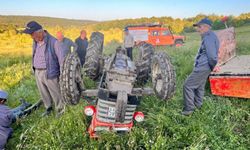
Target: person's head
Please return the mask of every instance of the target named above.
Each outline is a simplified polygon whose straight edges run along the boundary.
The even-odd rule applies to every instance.
[[[129,34],[128,28],[125,28],[124,30],[124,34],[127,35]]]
[[[58,41],[62,41],[64,37],[63,33],[61,32],[63,31],[58,31],[57,34],[57,39]]]
[[[197,33],[198,31],[201,35],[207,32],[211,29],[212,23],[208,18],[205,18],[201,20],[197,23],[192,25],[195,27],[196,27]]]
[[[85,30],[81,30],[80,35],[81,39],[85,39],[87,35],[86,31]]]
[[[24,29],[23,33],[30,34],[33,40],[35,40],[37,42],[43,41],[45,35],[44,30],[43,30],[41,25],[38,23],[34,21],[29,22],[26,26],[25,31]]]
[[[0,90],[0,104],[5,104],[5,102],[6,102],[8,97],[8,93],[2,90]]]

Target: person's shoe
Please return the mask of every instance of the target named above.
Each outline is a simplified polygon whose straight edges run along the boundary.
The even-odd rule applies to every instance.
[[[44,113],[43,112],[41,116],[44,117],[49,116],[50,115],[52,111],[52,107],[50,107],[47,109],[46,110]]]
[[[201,109],[203,103],[197,103],[195,102],[194,104],[197,109]]]
[[[64,113],[65,111],[65,107],[62,108],[57,111],[56,118],[57,118],[61,117]]]
[[[198,109],[201,109],[202,107],[202,105],[196,105],[197,110]]]
[[[60,111],[62,112],[57,112],[56,114],[56,118],[60,118],[64,113],[64,111]]]
[[[180,113],[183,115],[188,116],[193,114],[191,113],[195,112],[192,110],[188,111],[184,110]]]
[[[63,114],[65,112],[59,113],[60,112],[56,113],[56,117],[55,115],[56,118],[60,118]]]

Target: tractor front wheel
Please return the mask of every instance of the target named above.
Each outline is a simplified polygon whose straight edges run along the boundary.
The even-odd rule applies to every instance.
[[[67,57],[66,56],[63,66],[61,70],[60,81],[60,89],[63,101],[66,104],[74,105],[78,104],[80,99],[81,93],[84,89],[84,84],[83,86],[82,80],[81,67],[80,60],[76,52],[75,52],[68,54]]]
[[[170,60],[169,56],[165,53],[164,52],[160,52],[155,54],[152,60],[151,68],[152,70],[152,78],[153,88],[154,90],[156,95],[160,98],[164,100],[167,100],[172,97],[175,92],[176,84],[176,76],[174,68],[170,61]]]

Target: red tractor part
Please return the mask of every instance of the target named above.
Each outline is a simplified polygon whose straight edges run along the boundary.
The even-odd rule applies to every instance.
[[[233,27],[222,30],[216,32],[220,41],[219,56],[218,65],[221,69],[217,72],[212,72],[210,75],[209,79],[211,87],[212,94],[220,96],[236,97],[243,98],[250,98],[250,55],[248,55],[236,56],[236,48],[235,31]]]
[[[210,81],[212,94],[222,96],[238,97],[243,98],[250,98],[250,92],[249,88],[250,86],[250,77],[238,76],[232,76],[216,77],[212,76],[211,78],[210,76]]]
[[[130,131],[133,126],[133,121],[132,121],[128,123],[110,123],[99,121],[96,116],[97,115],[96,111],[94,111],[94,115],[93,113],[91,123],[88,129],[88,132],[91,138],[98,138],[98,132],[101,131],[112,131],[117,132],[121,131],[126,132],[130,132]],[[135,121],[140,122],[142,122],[144,119],[144,114],[141,112],[135,112],[133,116],[134,116]],[[92,106],[90,107],[86,106],[85,108],[90,110],[90,109],[94,108]],[[84,111],[85,113],[85,110]]]
[[[141,122],[144,121],[144,114],[141,112],[135,112],[134,114],[134,118],[137,122]]]
[[[85,115],[88,116],[93,116],[93,115],[96,111],[95,107],[91,105],[89,106],[85,106],[84,111]]]

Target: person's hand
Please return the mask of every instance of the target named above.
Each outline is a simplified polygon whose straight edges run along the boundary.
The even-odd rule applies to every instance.
[[[213,72],[218,72],[222,69],[218,66],[215,66],[213,70]]]

